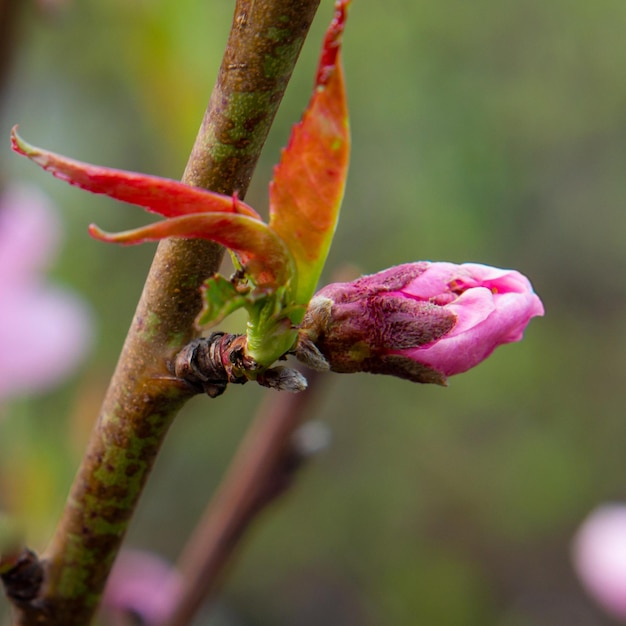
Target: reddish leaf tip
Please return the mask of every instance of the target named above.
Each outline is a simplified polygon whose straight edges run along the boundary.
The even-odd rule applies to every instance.
[[[97,240],[107,242],[111,242],[110,235],[101,229],[95,224],[91,223],[88,227],[88,232],[90,236]]]
[[[341,39],[345,26],[347,15],[347,10],[351,0],[336,0],[333,19],[326,33],[324,41],[316,78],[316,86],[321,87],[325,86],[333,73],[337,64],[337,60],[341,45]]]
[[[147,240],[138,237],[134,237],[134,231],[125,231],[118,233],[111,233],[103,230],[95,224],[91,223],[88,227],[88,232],[91,237],[99,241],[107,243],[115,243],[125,245],[130,245],[142,243]]]
[[[28,149],[32,147],[23,140],[18,134],[18,126],[16,123],[11,130],[11,149],[21,155],[28,156]]]
[[[45,169],[47,162],[46,156],[42,154],[41,150],[25,141],[17,132],[18,125],[15,125],[11,131],[11,144],[12,150],[19,154],[28,158]]]
[[[144,229],[141,228],[115,233],[108,232],[103,230],[95,224],[91,223],[88,227],[88,232],[90,236],[99,241],[107,243],[113,243],[125,245],[133,245],[143,243],[147,241],[153,241],[158,239],[141,236]]]

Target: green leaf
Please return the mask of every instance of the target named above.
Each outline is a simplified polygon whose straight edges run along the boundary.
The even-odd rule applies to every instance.
[[[206,213],[172,218],[143,227],[118,233],[106,233],[93,224],[89,227],[90,234],[101,241],[125,244],[137,244],[149,241],[157,241],[168,237],[199,238],[214,241],[238,253],[244,270],[253,280],[256,287],[270,292],[282,285],[289,284],[293,276],[294,266],[291,256],[283,241],[266,224],[250,217],[235,214],[217,213]]]
[[[214,325],[218,323],[233,312],[240,308],[245,307],[248,303],[248,293],[240,293],[232,282],[220,275],[216,275],[205,281],[201,288],[201,294],[203,302],[203,308],[196,320],[196,325],[201,328],[206,328]]]
[[[285,242],[295,261],[298,279],[292,299],[298,304],[306,304],[314,292],[326,259],[336,226],[347,177],[350,144],[348,114],[343,75],[339,54],[341,37],[345,22],[347,2],[337,2],[335,17],[326,35],[318,70],[315,92],[300,123],[294,126],[287,148],[283,151],[279,165],[275,169],[274,178],[270,186],[270,226]]]
[[[297,333],[288,314],[291,310],[285,306],[285,288],[280,288],[277,292],[265,298],[260,299],[256,304],[247,308],[249,316],[247,331],[247,353],[259,364],[265,367],[269,366],[286,353],[292,349],[297,339]]]
[[[12,129],[11,137],[12,147],[14,151],[28,158],[58,178],[93,193],[103,194],[115,199],[137,205],[165,217],[175,217],[189,214],[218,212],[239,214],[261,219],[255,210],[234,196],[227,196],[191,186],[169,179],[133,172],[93,165],[65,157],[28,144],[18,135],[17,126]]]

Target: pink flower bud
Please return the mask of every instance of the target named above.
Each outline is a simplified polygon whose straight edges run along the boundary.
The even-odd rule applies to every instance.
[[[394,267],[349,283],[334,283],[323,288],[312,299],[301,328],[297,356],[312,365],[325,359],[332,371],[343,372],[363,371],[393,375],[417,382],[445,383],[447,376],[464,372],[484,360],[499,345],[520,340],[530,319],[545,313],[542,304],[527,278],[513,270],[504,270],[477,264],[463,264],[419,262]]]
[[[626,504],[606,504],[593,511],[584,521],[575,538],[573,545],[573,559],[575,568],[582,583],[592,597],[610,613],[618,618],[626,619]]]
[[[0,401],[12,397],[46,389],[58,384],[78,366],[85,356],[91,342],[93,331],[90,313],[86,304],[73,292],[49,283],[42,273],[50,263],[58,246],[61,229],[55,208],[45,194],[34,188],[12,185],[0,195]]]
[[[182,581],[180,575],[169,563],[153,553],[137,550],[125,549],[119,555],[109,578],[102,600],[102,607],[113,623],[131,623],[122,617],[129,614],[137,616],[142,624],[153,626],[165,623],[173,612],[182,592]]]

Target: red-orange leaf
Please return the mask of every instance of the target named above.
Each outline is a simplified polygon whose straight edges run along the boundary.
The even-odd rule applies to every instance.
[[[349,1],[337,0],[334,21],[327,32],[318,69],[315,92],[300,123],[294,126],[287,148],[283,151],[279,165],[275,169],[274,178],[270,186],[270,226],[285,241],[293,256],[297,269],[298,280],[294,297],[295,303],[307,303],[314,291],[328,253],[336,225],[346,182],[350,147],[348,115],[343,74],[340,59],[340,45]]]
[[[150,211],[166,217],[175,217],[192,214],[220,212],[246,215],[260,220],[258,213],[252,208],[236,198],[197,188],[169,179],[116,169],[93,165],[64,157],[28,144],[17,133],[17,127],[13,127],[11,138],[13,150],[27,157],[55,176],[71,184],[96,194],[103,194],[118,200],[141,206]]]
[[[107,233],[92,224],[89,230],[92,236],[103,241],[124,244],[137,244],[149,241],[157,241],[168,237],[199,238],[214,241],[238,253],[246,270],[252,277],[258,287],[274,290],[276,287],[287,284],[293,273],[293,262],[289,252],[280,238],[264,223],[247,216],[222,213],[206,213],[175,217],[143,227],[118,233]]]

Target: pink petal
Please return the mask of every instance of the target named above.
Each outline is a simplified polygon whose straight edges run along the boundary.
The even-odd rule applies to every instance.
[[[449,291],[449,284],[452,280],[460,275],[460,266],[452,263],[444,262],[439,262],[435,263],[431,263],[426,270],[402,290],[403,294],[426,300],[436,298]],[[468,273],[467,279],[471,278]]]
[[[60,226],[56,211],[52,203],[46,195],[35,187],[24,185],[13,185],[8,187],[0,197],[0,285],[10,282],[20,282],[48,266],[55,253],[60,237]]]
[[[406,354],[448,376],[466,371],[479,363],[487,357],[500,345],[520,340],[529,321],[532,317],[543,314],[543,307],[538,297],[532,292],[494,294],[486,287],[476,287],[467,291],[446,307],[457,315],[457,324],[448,334],[432,345],[410,350]]]
[[[593,597],[609,612],[619,618],[626,619],[626,504],[608,504],[598,508],[587,517],[576,535],[573,546],[573,558],[575,568],[582,583],[589,593]]]
[[[119,556],[113,569],[103,596],[102,605],[105,611],[113,613],[133,613],[141,617],[142,622],[150,626],[164,623],[175,607],[181,592],[181,578],[168,562],[151,553],[135,550],[124,550]]]
[[[489,319],[496,310],[496,306],[491,291],[483,287],[477,287],[467,291],[462,294],[452,302],[445,307],[452,311],[457,317],[457,321],[453,329],[446,335],[446,339],[457,335],[466,333],[474,329],[484,322]]]
[[[58,384],[80,364],[90,346],[92,331],[91,317],[84,302],[70,292],[57,287],[26,283],[3,292],[3,304],[0,309],[0,399],[44,390]]]
[[[85,305],[77,297],[66,291],[43,284],[39,275],[53,257],[60,237],[60,225],[54,207],[45,194],[33,187],[14,185],[6,190],[0,199],[0,289],[2,304],[0,310],[0,399],[46,389],[58,383],[72,371],[83,358],[91,342],[91,321]]]
[[[448,306],[457,316],[457,323],[450,333],[428,347],[417,348],[407,351],[406,355],[448,376],[466,371],[484,360],[498,345],[497,338],[494,334],[479,330],[496,313],[491,292],[483,288],[477,288],[466,292],[460,296],[454,304]]]
[[[515,270],[507,269],[502,269],[474,263],[467,263],[460,266],[464,270],[470,275],[477,285],[481,285],[490,288],[495,294],[500,293],[527,293],[532,292],[532,286],[529,280],[522,274]]]

